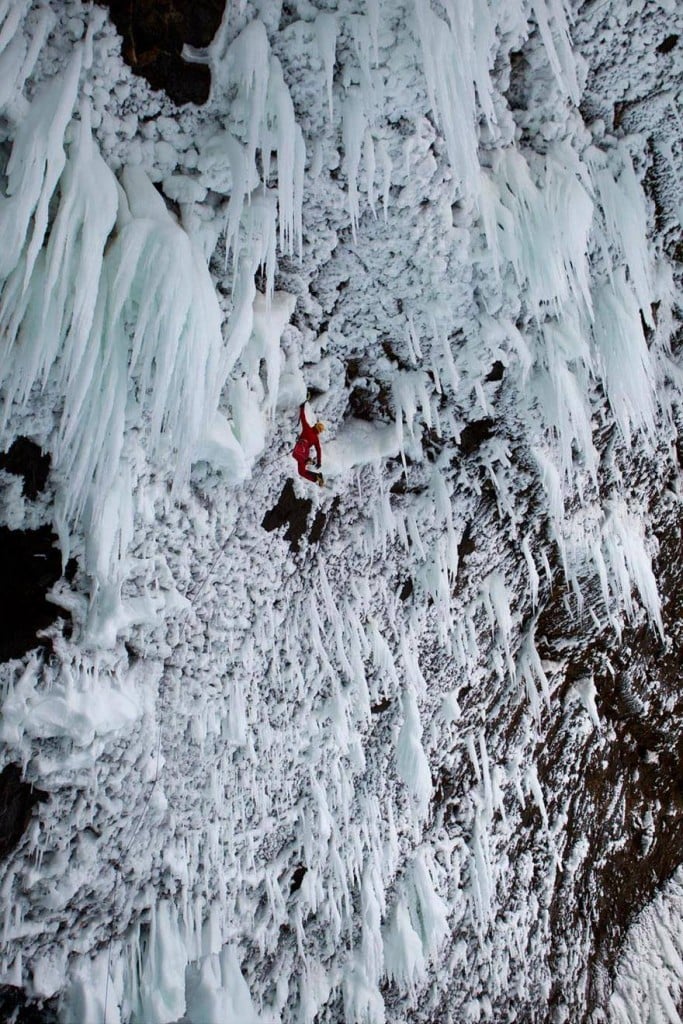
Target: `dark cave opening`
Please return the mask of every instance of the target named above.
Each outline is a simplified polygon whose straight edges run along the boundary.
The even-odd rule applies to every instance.
[[[0,858],[5,858],[17,844],[28,826],[34,805],[48,799],[48,794],[21,780],[21,767],[15,764],[7,764],[0,774]]]
[[[182,55],[184,44],[200,49],[209,45],[220,25],[225,9],[225,0],[139,0],[134,5],[127,0],[97,0],[101,5],[109,8],[111,18],[122,38],[122,56],[133,72],[145,78],[154,90],[164,90],[172,101],[179,105],[190,103],[201,105],[208,101],[211,85],[211,73],[208,65],[197,60],[186,61]]]
[[[33,530],[13,530],[0,525],[0,564],[4,565],[0,585],[0,662],[21,657],[42,643],[36,634],[51,625],[63,612],[47,600],[46,593],[62,575],[61,554],[57,546],[57,537],[49,525]]]
[[[31,500],[35,500],[39,493],[43,492],[49,475],[51,464],[50,456],[44,453],[36,443],[25,437],[20,436],[13,442],[8,451],[0,454],[0,469],[14,475],[19,475],[23,477],[23,495]]]
[[[62,563],[57,536],[49,525],[43,525],[35,529],[12,529],[7,526],[0,526],[0,563],[4,567],[0,584],[0,662],[22,657],[30,650],[44,644],[37,634],[55,622],[61,613],[58,608],[47,600],[46,594],[62,574]],[[22,495],[33,502],[45,489],[51,468],[51,458],[35,442],[20,435],[7,451],[0,454],[0,470],[23,478]]]

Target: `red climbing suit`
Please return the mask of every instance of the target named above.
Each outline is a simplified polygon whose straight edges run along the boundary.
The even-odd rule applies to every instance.
[[[299,475],[312,482],[317,482],[319,474],[309,471],[306,466],[310,459],[311,448],[315,448],[317,459],[317,468],[321,467],[322,456],[318,430],[307,422],[304,409],[304,403],[300,407],[299,417],[301,426],[301,433],[292,452],[293,456],[297,462]]]

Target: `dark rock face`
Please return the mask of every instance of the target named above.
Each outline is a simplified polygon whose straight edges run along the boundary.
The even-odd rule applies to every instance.
[[[677,44],[679,38],[677,34],[671,34],[666,37],[656,49],[659,54],[666,54],[672,51]]]
[[[375,704],[371,705],[371,714],[379,714],[383,713],[389,709],[392,705],[392,700],[389,698],[385,698]]]
[[[17,844],[28,826],[34,805],[47,799],[48,794],[22,781],[20,766],[9,763],[0,774],[0,858],[6,857]],[[0,997],[0,1008],[3,1005]]]
[[[491,369],[485,379],[488,382],[498,382],[502,380],[504,376],[505,369],[504,365],[500,360],[496,360],[493,364]]]
[[[8,985],[1,985],[0,990],[0,1019],[17,1024],[58,1024],[56,1001],[50,1000],[39,1003],[27,999],[22,989]]]
[[[308,869],[305,865],[301,864],[295,868],[290,885],[290,895],[294,893],[300,889],[303,881]]]
[[[674,512],[664,513],[654,523],[660,549],[655,568],[660,592],[666,641],[662,642],[655,630],[646,624],[625,628],[620,640],[608,629],[598,630],[585,615],[567,663],[563,701],[574,682],[591,675],[595,682],[597,711],[605,727],[582,750],[572,741],[566,719],[558,716],[549,732],[541,761],[543,778],[551,792],[556,786],[556,776],[568,762],[576,773],[576,787],[566,804],[570,847],[586,841],[591,852],[575,875],[563,870],[552,910],[555,955],[560,963],[564,948],[564,936],[581,923],[591,929],[593,953],[589,968],[590,1004],[601,1005],[600,978],[612,970],[629,923],[679,867],[683,845],[683,702],[680,692],[680,665],[683,654],[683,530]],[[539,619],[539,655],[558,659],[573,625],[558,588],[551,596]]]
[[[178,105],[190,103],[200,105],[206,102],[210,92],[211,78],[208,66],[198,62],[187,62],[181,56],[184,44],[197,48],[206,47],[212,40],[220,24],[225,8],[225,0],[97,0],[109,8],[112,20],[123,38],[122,56],[135,73],[145,78],[153,89],[162,90]]]
[[[0,454],[0,469],[15,475],[21,475],[24,481],[23,488],[23,495],[31,500],[35,499],[45,488],[51,465],[50,455],[44,454],[36,443],[25,437],[18,437],[6,453]]]
[[[460,440],[460,446],[462,453],[466,456],[473,454],[482,444],[493,435],[494,421],[488,418],[471,422],[465,426],[461,433]]]
[[[57,537],[48,525],[35,530],[15,531],[0,526],[0,563],[3,567],[0,585],[0,662],[20,657],[40,643],[35,634],[53,623],[61,612],[46,600],[46,593],[61,576],[61,555],[56,545]]]

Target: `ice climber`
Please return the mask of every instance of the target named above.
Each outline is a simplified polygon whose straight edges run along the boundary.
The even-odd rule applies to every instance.
[[[299,475],[310,481],[323,487],[324,481],[322,473],[311,471],[311,449],[314,448],[317,456],[316,465],[317,470],[321,469],[322,457],[319,435],[325,428],[323,422],[317,421],[313,426],[308,423],[305,413],[305,402],[299,406],[299,419],[301,427],[301,433],[291,454],[297,462]]]

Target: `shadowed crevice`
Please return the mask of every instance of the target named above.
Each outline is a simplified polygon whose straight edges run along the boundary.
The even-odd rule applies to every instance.
[[[283,539],[290,542],[290,549],[294,552],[298,552],[300,542],[307,529],[308,517],[312,508],[312,501],[308,499],[298,498],[295,492],[293,483],[290,478],[286,483],[276,505],[266,513],[262,522],[263,528],[269,532],[288,526]]]
[[[33,808],[36,804],[47,800],[50,795],[21,780],[21,768],[15,764],[8,764],[0,774],[0,858],[5,858],[17,845],[29,824]]]
[[[123,38],[122,56],[133,72],[145,78],[153,89],[162,90],[178,105],[190,103],[200,105],[206,102],[210,94],[211,74],[207,63],[183,60],[182,53],[185,44],[200,49],[208,46],[219,28],[225,9],[225,0],[121,0],[97,0],[101,5],[109,8],[112,21]]]
[[[12,474],[23,476],[23,496],[33,501],[44,490],[51,467],[51,460],[49,454],[44,454],[41,449],[36,443],[25,437],[17,437],[6,453],[0,453],[0,469]]]
[[[33,530],[13,530],[0,526],[0,562],[3,570],[0,576],[0,662],[20,657],[41,644],[37,633],[52,624],[63,612],[46,599],[47,592],[61,576],[61,556],[57,544],[57,537],[48,525]]]
[[[37,1001],[30,1000],[26,995],[23,989],[10,985],[0,985],[0,1020],[17,1024],[59,1024],[56,999]]]

